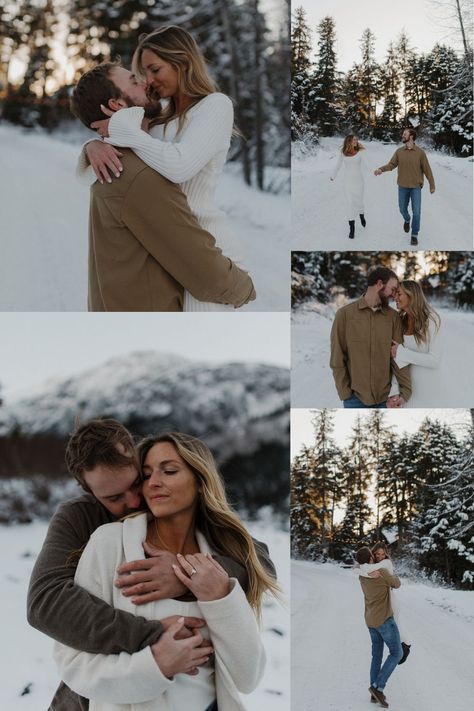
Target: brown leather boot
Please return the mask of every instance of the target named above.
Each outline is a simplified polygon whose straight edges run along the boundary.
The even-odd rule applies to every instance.
[[[382,707],[387,708],[389,707],[389,705],[384,694],[379,690],[372,686],[369,687],[369,692],[370,692],[373,698],[375,698]]]

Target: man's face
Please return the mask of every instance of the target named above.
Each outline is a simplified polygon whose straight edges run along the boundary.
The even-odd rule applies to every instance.
[[[395,299],[398,291],[399,284],[398,280],[394,278],[390,278],[385,285],[381,282],[380,283],[379,295],[382,305],[388,305],[389,301]]]
[[[145,107],[149,102],[146,93],[146,83],[139,81],[133,73],[121,66],[117,66],[110,71],[109,76],[113,82],[122,93],[124,99],[128,106],[136,106]]]
[[[409,142],[410,138],[410,133],[408,129],[405,129],[402,134],[402,142],[405,143]]]
[[[113,515],[118,518],[126,515],[142,507],[143,503],[141,492],[142,484],[140,476],[135,466],[131,464],[127,466],[110,468],[103,465],[99,465],[84,474],[84,478],[95,498]]]

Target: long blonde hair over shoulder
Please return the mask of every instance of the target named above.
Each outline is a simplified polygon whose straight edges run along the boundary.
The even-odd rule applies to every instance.
[[[159,435],[147,437],[138,444],[137,451],[141,471],[149,450],[156,444],[163,442],[171,443],[192,471],[199,483],[200,490],[195,522],[195,526],[204,536],[214,550],[220,554],[231,558],[245,567],[248,575],[248,587],[246,595],[249,603],[260,619],[263,594],[268,591],[277,597],[281,591],[276,581],[264,568],[258,557],[254,541],[236,513],[232,509],[227,501],[223,482],[219,473],[213,456],[206,444],[193,436],[178,432],[167,432]]]
[[[204,97],[218,91],[217,83],[210,76],[204,56],[193,36],[186,29],[173,25],[166,25],[158,28],[147,35],[141,36],[132,60],[132,71],[138,76],[144,76],[141,63],[143,51],[147,48],[163,60],[169,63],[178,71],[179,92],[193,98],[192,103],[183,111],[179,113],[172,97],[168,105],[159,115],[150,122],[150,126],[161,124],[167,125],[170,121],[178,117],[178,134],[184,126],[187,111]]]
[[[413,280],[405,280],[400,283],[400,287],[409,298],[409,305],[407,311],[402,311],[401,314],[403,325],[406,326],[408,322],[408,313],[414,318],[414,336],[415,340],[418,345],[427,343],[429,339],[429,323],[432,322],[437,332],[439,331],[441,321],[440,317],[434,309],[428,303],[421,287],[419,283]]]

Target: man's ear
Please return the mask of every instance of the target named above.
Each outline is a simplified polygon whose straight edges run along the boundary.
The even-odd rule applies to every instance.
[[[125,101],[121,98],[117,98],[119,99],[109,99],[106,105],[106,107],[112,110],[112,111],[116,111],[127,106]]]

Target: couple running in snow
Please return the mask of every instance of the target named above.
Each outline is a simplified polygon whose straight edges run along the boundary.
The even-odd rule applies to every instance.
[[[403,146],[397,149],[389,162],[374,171],[375,177],[397,168],[398,178],[398,199],[399,209],[404,221],[403,226],[404,231],[408,234],[411,224],[411,246],[418,246],[418,238],[421,216],[421,191],[425,176],[429,182],[431,194],[435,192],[435,185],[433,175],[425,152],[415,144],[416,138],[416,131],[412,128],[405,128],[402,135]],[[363,171],[364,163],[363,152],[365,148],[359,142],[355,135],[349,134],[345,138],[335,169],[331,177],[331,182],[335,179],[342,165],[344,165],[344,190],[346,202],[347,217],[349,222],[349,238],[353,239],[355,235],[355,222],[358,214],[363,228],[366,224],[364,201],[364,184]],[[412,217],[407,211],[411,200]]]
[[[370,670],[370,686],[371,702],[378,703],[386,709],[389,705],[383,692],[387,682],[397,665],[404,663],[411,649],[405,633],[400,626],[399,606],[395,602],[392,590],[400,587],[400,580],[394,573],[394,569],[385,543],[378,542],[373,548],[363,547],[356,552],[357,565],[352,570],[358,575],[364,596],[365,608],[365,619],[371,639],[372,649],[372,656]],[[384,644],[388,646],[389,654],[382,666]]]

